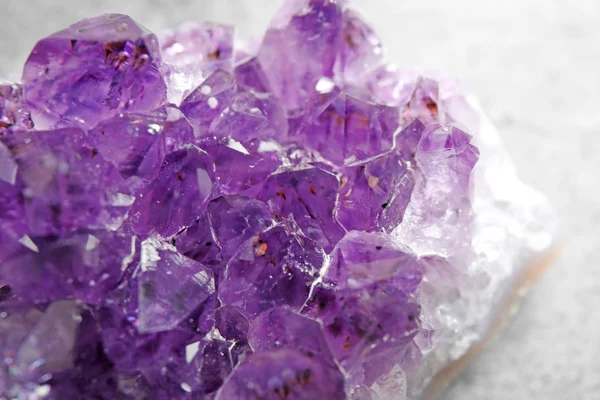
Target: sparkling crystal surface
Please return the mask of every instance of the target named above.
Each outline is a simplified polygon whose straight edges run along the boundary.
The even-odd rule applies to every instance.
[[[22,76],[25,100],[37,115],[42,125],[92,127],[98,122],[125,110],[138,111],[159,106],[166,98],[166,86],[160,72],[161,58],[157,38],[127,16],[118,14],[107,14],[81,21],[38,42],[25,64]]]
[[[288,0],[274,18],[263,38],[252,49],[235,47],[233,26],[195,21],[155,36],[125,15],[109,14],[85,20],[37,42],[24,67],[22,83],[0,83],[0,398],[22,399],[225,400],[242,399],[351,400],[417,399],[435,376],[485,337],[511,286],[529,259],[552,246],[555,216],[543,197],[519,181],[493,130],[476,103],[454,80],[437,71],[395,68],[385,62],[383,45],[372,28],[343,0]]]

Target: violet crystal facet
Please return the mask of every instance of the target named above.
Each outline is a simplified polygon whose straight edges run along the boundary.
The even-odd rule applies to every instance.
[[[551,217],[544,199],[516,179],[503,153],[477,137],[491,132],[476,106],[453,81],[436,71],[397,70],[384,62],[383,46],[372,28],[342,0],[289,0],[276,16],[255,52],[235,48],[233,26],[195,21],[156,37],[125,15],[108,14],[77,23],[38,42],[25,64],[21,83],[0,83],[0,399],[73,399],[362,400],[417,399],[436,374],[482,339],[509,285],[528,257],[549,247],[552,239]],[[491,189],[487,176],[495,177],[507,193]]]

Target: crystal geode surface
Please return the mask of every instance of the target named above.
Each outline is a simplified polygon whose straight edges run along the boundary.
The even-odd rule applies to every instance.
[[[493,128],[471,96],[440,71],[398,69],[385,62],[383,48],[373,29],[345,3],[332,0],[289,0],[273,20],[259,47],[252,51],[234,47],[232,26],[206,22],[190,23],[157,37],[125,15],[109,14],[85,20],[38,42],[25,65],[21,83],[0,83],[0,398],[23,399],[352,399],[357,400],[420,399],[439,373],[485,339],[529,262],[552,246],[556,218],[544,197],[520,182]]]

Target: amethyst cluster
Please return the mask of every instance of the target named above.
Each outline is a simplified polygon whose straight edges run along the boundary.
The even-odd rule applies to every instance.
[[[256,51],[233,48],[233,27],[209,23],[191,23],[158,38],[125,15],[110,14],[83,20],[38,42],[25,64],[21,83],[1,84],[0,93],[0,398],[35,399],[289,399],[402,399],[411,380],[415,378],[435,331],[423,315],[423,276],[427,269],[452,268],[448,251],[468,246],[471,214],[469,191],[471,173],[480,153],[447,111],[436,80],[424,78],[404,79],[384,63],[382,47],[373,30],[343,3],[332,0],[290,0],[275,18]]]

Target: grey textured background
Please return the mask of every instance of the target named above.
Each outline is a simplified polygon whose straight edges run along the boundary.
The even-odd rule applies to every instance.
[[[508,328],[461,376],[444,396],[444,400],[490,399],[600,400],[600,251],[600,206],[597,174],[600,162],[600,2],[596,0],[555,1],[551,0],[455,1],[433,0],[356,0],[355,5],[375,25],[388,49],[389,58],[397,64],[442,67],[461,79],[464,84],[480,98],[484,108],[498,128],[525,181],[534,185],[549,196],[559,211],[562,223],[560,235],[566,246],[562,256],[530,293]],[[49,1],[1,0],[2,17],[0,28],[0,76],[18,71],[36,40],[81,18],[109,11],[127,13],[153,31],[192,19],[207,19],[240,24],[240,33],[260,33],[280,1],[260,0],[169,1],[113,0],[99,1],[55,0]]]

